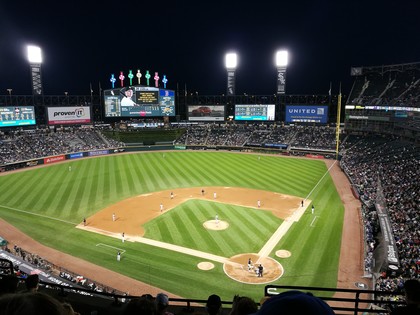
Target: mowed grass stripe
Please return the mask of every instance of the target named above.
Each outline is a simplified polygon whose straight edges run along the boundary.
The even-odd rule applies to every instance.
[[[142,155],[136,154],[131,154],[129,155],[130,159],[130,164],[135,175],[133,178],[136,184],[137,189],[136,190],[136,194],[141,194],[147,191],[147,183],[145,178],[144,177],[144,172],[141,171],[141,169],[142,161],[141,163]]]
[[[181,178],[183,177],[183,173],[178,173],[174,166],[175,162],[175,161],[172,155],[170,154],[165,153],[165,158],[162,157],[162,160],[158,161],[159,162],[162,169],[163,174],[161,175],[165,178],[166,182],[166,184],[165,188],[168,189],[175,187],[181,187],[183,182],[182,182]]]
[[[42,213],[47,215],[49,210],[52,209],[52,201],[56,198],[58,189],[59,189],[62,180],[65,180],[64,173],[63,171],[64,167],[60,168],[56,165],[44,168],[36,169],[32,175],[37,178],[38,178],[38,182],[36,184],[28,183],[27,187],[31,187],[31,192],[27,196],[32,197],[27,206],[23,201],[22,205],[32,208],[34,211]]]
[[[87,187],[88,183],[88,178],[93,175],[92,170],[87,163],[78,163],[77,165],[78,167],[76,172],[76,170],[69,172],[74,178],[75,176],[79,186],[75,185],[74,189],[70,193],[73,198],[68,201],[69,207],[74,214],[78,217],[83,217],[83,212],[86,212],[86,208],[85,195],[89,190]],[[69,214],[70,218],[71,216],[70,212]]]
[[[100,190],[102,199],[99,199],[103,201],[104,202],[100,205],[98,210],[103,207],[109,203],[113,201],[113,199],[111,195],[111,185],[110,183],[112,179],[111,177],[112,175],[112,171],[109,165],[109,157],[105,157],[107,158],[98,158],[99,161],[101,166],[98,180],[102,183],[102,186]]]
[[[80,183],[75,181],[70,180],[71,172],[68,171],[68,164],[62,164],[55,167],[61,167],[60,172],[64,179],[61,183],[57,183],[57,184],[54,188],[54,196],[51,191],[50,196],[49,194],[50,206],[47,208],[45,213],[49,216],[60,217],[64,217],[69,212],[65,210],[70,210],[69,205],[67,205],[67,201],[71,196],[71,191]]]
[[[96,201],[98,197],[99,191],[99,175],[100,163],[100,159],[92,159],[92,163],[88,164],[92,172],[92,174],[89,178],[90,185],[89,188],[87,199],[86,214],[83,216],[87,216],[92,214],[95,207]]]
[[[254,185],[261,186],[264,190],[267,185],[267,181],[263,174],[265,173],[265,166],[260,160],[254,159],[247,159],[238,154],[236,160],[226,159],[229,163],[228,165],[232,168],[240,168],[236,172],[231,175],[237,178],[236,180],[242,182],[244,187],[253,187]]]
[[[155,174],[154,169],[149,166],[150,164],[151,159],[153,158],[153,154],[151,153],[147,153],[143,155],[143,162],[142,160],[143,166],[142,171],[144,175],[145,180],[148,185],[148,191],[154,191],[158,190],[158,181],[156,178]]]
[[[2,182],[8,183],[9,178],[12,179],[8,185],[2,185],[1,204],[7,204],[12,207],[22,209],[27,209],[28,205],[32,205],[31,200],[34,202],[36,201],[36,195],[33,195],[34,188],[40,188],[34,185],[40,180],[35,177],[37,176],[32,176],[28,173],[34,174],[28,171],[14,174],[18,180],[13,180],[13,176],[11,177],[7,176],[2,178]]]
[[[188,152],[187,153],[183,152],[185,153],[180,154],[176,157],[177,163],[175,167],[182,175],[184,182],[183,187],[193,186],[198,186],[202,185],[202,183],[198,176],[201,172],[201,168],[203,165],[198,158],[197,160],[198,154],[192,154]]]
[[[163,165],[165,159],[160,155],[156,154],[153,154],[153,158],[149,160],[151,161],[149,165],[154,169],[154,174],[156,177],[156,190],[163,190],[169,187],[170,187],[170,181],[168,180],[167,165]]]
[[[80,180],[84,181],[85,183],[84,189],[81,192],[81,196],[78,202],[73,205],[73,209],[77,209],[77,217],[85,217],[91,213],[94,207],[97,196],[98,190],[98,177],[99,163],[100,163],[99,159],[88,159],[90,160],[79,161],[77,162],[82,168],[81,174],[78,174]]]
[[[60,183],[60,176],[57,176],[58,167],[56,165],[49,167],[36,169],[29,173],[24,175],[27,181],[19,187],[23,187],[22,188],[19,194],[22,198],[18,207],[22,207],[24,209],[29,209],[29,211],[42,212],[49,209],[48,208],[55,193],[55,189]]]
[[[124,174],[126,179],[125,181],[126,185],[126,191],[128,192],[128,196],[131,196],[136,194],[137,188],[136,190],[136,185],[134,181],[133,175],[133,170],[129,168],[125,168],[124,170]],[[130,163],[130,155],[123,155],[123,158],[121,159],[122,165],[129,165]]]
[[[244,209],[245,208],[233,206],[228,206],[227,212],[229,223],[231,227],[239,226],[236,239],[238,240],[234,242],[236,248],[242,248],[244,243],[254,246],[250,247],[249,251],[254,252],[257,245],[256,246],[255,242],[258,238],[257,233],[256,235],[257,230],[252,227],[252,224],[250,224],[250,219],[251,215],[246,215],[251,212],[249,212]],[[243,224],[243,228],[239,227]]]
[[[183,165],[181,163],[180,159],[183,155],[182,153],[180,154],[171,155],[170,157],[166,158],[167,164],[165,164],[166,166],[170,171],[169,173],[173,175],[175,177],[174,179],[178,184],[179,185],[174,187],[186,187],[191,186],[189,177],[185,177],[185,169]]]
[[[209,153],[197,152],[194,154],[197,159],[196,168],[196,173],[199,174],[199,178],[206,178],[208,182],[208,185],[223,186],[223,181],[231,178],[230,176],[230,172],[221,171],[219,165],[223,163],[223,167],[230,170],[229,166],[227,165],[226,160],[224,161],[220,155],[219,157],[213,152]],[[206,159],[207,153],[210,159]]]
[[[125,171],[124,172],[126,166],[123,162],[124,155],[122,158],[113,157],[112,160],[114,169],[115,177],[115,181],[111,182],[114,187],[116,196],[124,196],[124,192],[128,191],[127,190],[126,182]],[[129,196],[128,193],[127,196]]]
[[[1,182],[0,188],[2,192],[0,195],[0,200],[2,204],[7,202],[11,206],[16,207],[21,206],[22,198],[27,197],[30,192],[31,187],[25,187],[25,184],[32,181],[32,184],[38,180],[34,177],[32,177],[28,174],[26,174],[30,172],[20,172],[15,174],[3,176]],[[25,194],[22,196],[23,192]]]

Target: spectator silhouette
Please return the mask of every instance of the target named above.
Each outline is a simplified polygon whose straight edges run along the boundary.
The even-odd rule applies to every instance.
[[[38,291],[39,281],[39,276],[36,274],[31,274],[33,275],[29,275],[25,280],[26,291],[24,292],[34,292]]]
[[[155,300],[157,315],[173,315],[173,313],[167,311],[169,304],[169,299],[167,295],[163,293],[158,293]]]
[[[403,315],[420,314],[420,282],[415,279],[410,279],[405,281],[404,286],[406,305],[395,308],[391,313],[393,315]]]
[[[69,314],[62,304],[57,300],[51,296],[40,292],[33,293],[7,294],[0,297],[0,314],[28,315],[41,315],[45,314],[52,315],[67,315]]]
[[[155,303],[153,299],[154,298],[149,295],[143,295],[142,297],[133,299],[127,304],[123,313],[123,315],[156,315],[156,307]]]
[[[256,314],[257,315],[293,315],[297,314],[314,315],[333,315],[335,313],[329,305],[321,299],[312,295],[311,293],[307,293],[296,290],[290,290],[271,297],[264,302]]]
[[[256,302],[252,299],[250,297],[242,296],[235,295],[233,301],[232,308],[229,314],[230,315],[244,315],[253,314],[257,312],[258,308],[258,306]]]
[[[16,293],[18,288],[19,280],[15,275],[2,275],[0,279],[0,296],[9,293]]]
[[[216,295],[217,294],[213,294],[209,296],[206,305],[206,310],[209,315],[215,315],[220,313],[222,304],[220,296]]]

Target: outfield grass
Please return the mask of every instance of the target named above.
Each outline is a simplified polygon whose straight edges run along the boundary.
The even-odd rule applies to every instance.
[[[273,284],[336,287],[343,217],[343,205],[329,175],[323,176],[327,171],[324,161],[262,156],[260,160],[254,155],[223,152],[182,152],[129,154],[71,161],[72,171],[68,172],[68,164],[58,164],[0,177],[0,216],[43,244],[84,259],[181,296],[190,298],[205,299],[210,293],[216,293],[226,300],[231,300],[234,294],[248,295],[259,301],[264,291],[264,285],[240,284],[224,275],[222,265],[215,262],[215,268],[209,271],[198,270],[197,265],[202,259],[142,244],[126,242],[74,228],[82,219],[117,201],[139,194],[182,187],[223,186],[254,188],[314,199],[316,214],[305,213],[299,222],[295,223],[269,256],[281,262],[285,270],[284,275]],[[282,221],[268,212],[248,209],[231,205],[218,205],[218,214],[238,224],[225,231],[211,231],[204,235],[195,231],[193,225],[215,215],[210,202],[193,200],[180,205],[177,209],[148,223],[146,227],[146,237],[192,248],[227,257],[244,252],[257,252]],[[96,245],[100,243],[126,249],[122,261],[117,263],[114,249]],[[292,253],[291,257],[282,259],[275,256],[274,251],[284,248]],[[94,275],[83,275],[94,279]]]

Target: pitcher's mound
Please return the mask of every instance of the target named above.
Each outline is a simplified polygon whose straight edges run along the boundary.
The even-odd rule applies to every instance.
[[[203,225],[206,229],[213,230],[223,230],[228,228],[229,227],[229,223],[228,222],[219,220],[219,221],[214,220],[210,220],[205,222],[204,221]]]

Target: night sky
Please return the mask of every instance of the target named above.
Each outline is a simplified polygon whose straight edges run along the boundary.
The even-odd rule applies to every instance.
[[[31,95],[31,85],[29,65],[26,59],[26,44],[40,45],[43,52],[42,72],[44,95],[61,95],[66,91],[72,95],[89,95],[91,83],[96,95],[100,84],[103,89],[111,88],[110,75],[124,71],[126,78],[129,69],[153,72],[158,71],[161,79],[165,73],[168,80],[167,88],[182,91],[186,85],[188,92],[197,92],[201,95],[225,95],[227,75],[223,59],[227,52],[234,51],[238,54],[239,62],[236,72],[236,94],[268,95],[276,93],[276,69],[274,61],[275,51],[286,48],[289,52],[286,89],[286,94],[327,94],[332,81],[333,93],[337,93],[341,81],[343,93],[349,93],[353,80],[349,73],[352,66],[377,66],[393,64],[420,62],[420,0],[380,1],[375,0],[329,1],[279,1],[166,1],[79,1],[24,0],[24,1],[0,1],[0,94],[6,96],[8,87],[17,95]]]

